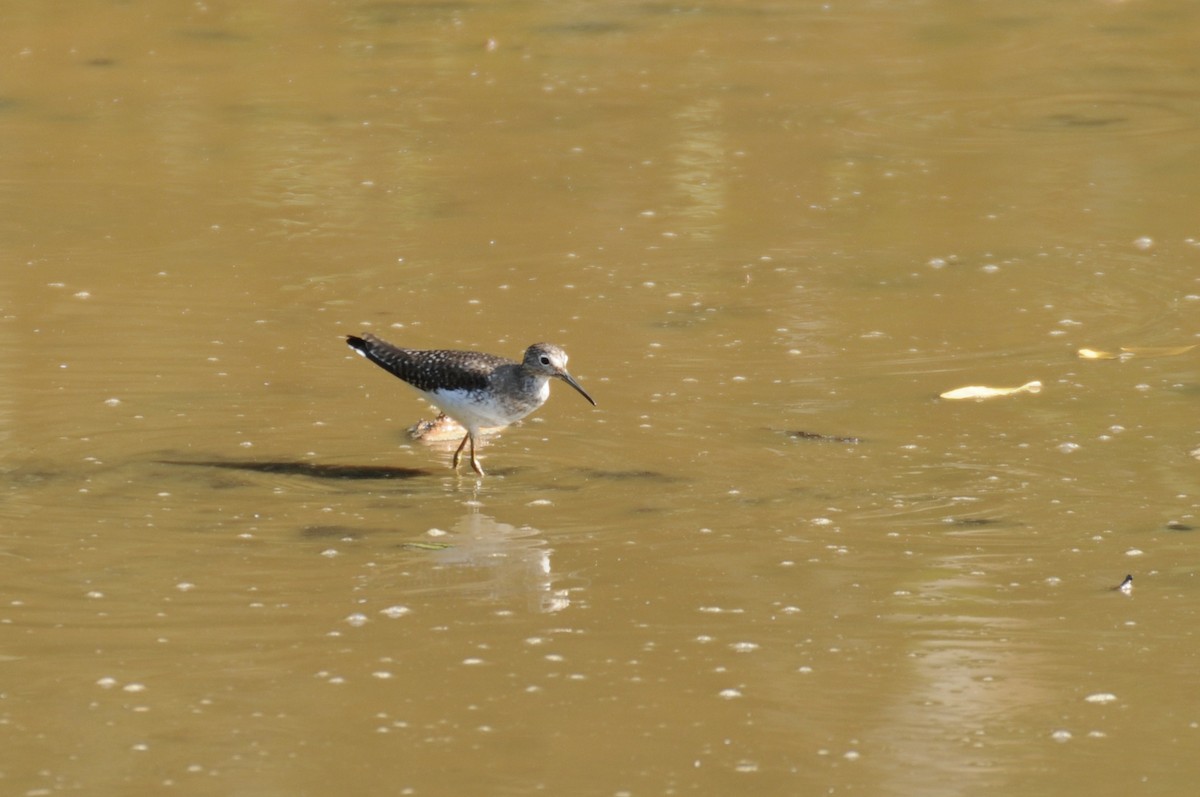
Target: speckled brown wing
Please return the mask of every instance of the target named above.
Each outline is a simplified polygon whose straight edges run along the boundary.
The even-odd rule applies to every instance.
[[[410,350],[395,346],[366,332],[361,336],[347,336],[348,345],[368,359],[419,390],[427,392],[438,390],[462,390],[471,391],[487,389],[488,374],[498,366],[513,363],[505,358],[478,352],[447,350]]]

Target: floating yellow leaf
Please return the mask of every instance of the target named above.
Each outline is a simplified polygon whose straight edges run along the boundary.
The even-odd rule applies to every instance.
[[[1043,384],[1039,381],[1032,381],[1018,387],[1000,388],[977,385],[963,387],[945,392],[940,394],[940,398],[954,400],[973,399],[977,400],[1023,393],[1037,393],[1041,391]]]
[[[1129,356],[1148,357],[1163,357],[1180,355],[1188,352],[1196,348],[1196,343],[1191,345],[1168,347],[1121,347],[1121,351]]]
[[[1119,355],[1104,351],[1087,348],[1082,348],[1077,351],[1077,355],[1083,359],[1093,359],[1098,360],[1117,359]]]

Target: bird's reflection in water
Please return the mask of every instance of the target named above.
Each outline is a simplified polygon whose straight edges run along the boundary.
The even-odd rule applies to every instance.
[[[457,589],[484,594],[490,599],[503,599],[522,594],[527,596],[527,609],[538,612],[558,612],[570,606],[569,589],[556,587],[552,563],[552,550],[547,548],[543,533],[529,526],[518,527],[497,521],[474,508],[460,518],[450,530],[431,538],[448,546],[430,554],[431,559],[441,567],[461,574],[461,568],[471,568],[481,578],[457,585]],[[443,583],[437,589],[446,589]]]
[[[436,565],[432,572],[426,572],[427,590],[442,592],[449,590],[482,595],[493,601],[520,595],[528,596],[528,610],[539,612],[557,612],[570,605],[569,589],[554,587],[556,579],[552,567],[552,550],[546,547],[545,534],[538,529],[502,523],[480,512],[478,506],[472,505],[450,530],[428,533],[423,540],[404,542],[401,547],[428,557]],[[212,468],[258,473],[336,480],[410,479],[432,475],[432,471],[416,468],[311,463],[299,461],[158,460],[164,464]],[[305,530],[307,536],[353,536],[356,532],[343,526],[313,526]],[[468,569],[479,577],[473,580],[461,578]]]

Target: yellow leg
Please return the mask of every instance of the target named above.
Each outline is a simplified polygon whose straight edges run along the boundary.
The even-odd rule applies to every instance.
[[[482,478],[485,474],[476,458],[475,449],[475,442],[474,435],[468,434],[470,441],[470,456],[472,468]]]
[[[469,432],[460,443],[455,452],[453,457],[452,464],[453,469],[457,471],[460,463],[461,455],[467,443],[471,438],[471,436]],[[472,445],[472,460],[474,460],[473,449],[473,442]]]
[[[452,462],[452,466],[457,472],[460,462],[462,453],[469,441],[470,445],[469,457],[472,468],[481,478],[485,474],[476,457],[474,437],[469,431],[465,436],[456,450]]]

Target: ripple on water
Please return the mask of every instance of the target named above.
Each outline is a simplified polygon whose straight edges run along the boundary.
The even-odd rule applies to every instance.
[[[851,98],[839,104],[839,122],[846,134],[889,141],[888,147],[909,148],[911,143],[903,134],[911,134],[920,147],[926,146],[930,135],[936,135],[939,150],[983,151],[1026,139],[1032,135],[1042,135],[1041,146],[1049,135],[1060,135],[1063,146],[1073,146],[1081,135],[1150,136],[1191,130],[1199,109],[1194,98],[1172,94],[1080,92],[1032,96],[999,96],[974,93],[913,91],[881,97],[869,95]]]
[[[964,253],[932,259],[925,270],[916,270],[905,283],[900,281],[861,299],[882,339],[861,344],[873,375],[912,376],[944,373],[949,387],[956,372],[976,379],[981,374],[1002,374],[1006,379],[1055,373],[1046,367],[1074,368],[1078,348],[1185,344],[1192,340],[1191,318],[1200,302],[1194,298],[1196,285],[1178,270],[1162,267],[1161,260],[1191,253],[1189,241],[1162,242],[1147,253],[1132,240],[1125,243],[1086,242],[1024,251]],[[918,336],[907,315],[893,314],[893,307],[909,306],[921,302],[939,323]],[[988,263],[999,264],[995,273],[985,271]],[[961,307],[972,307],[970,315],[957,312]],[[1010,367],[997,369],[1000,359]]]

